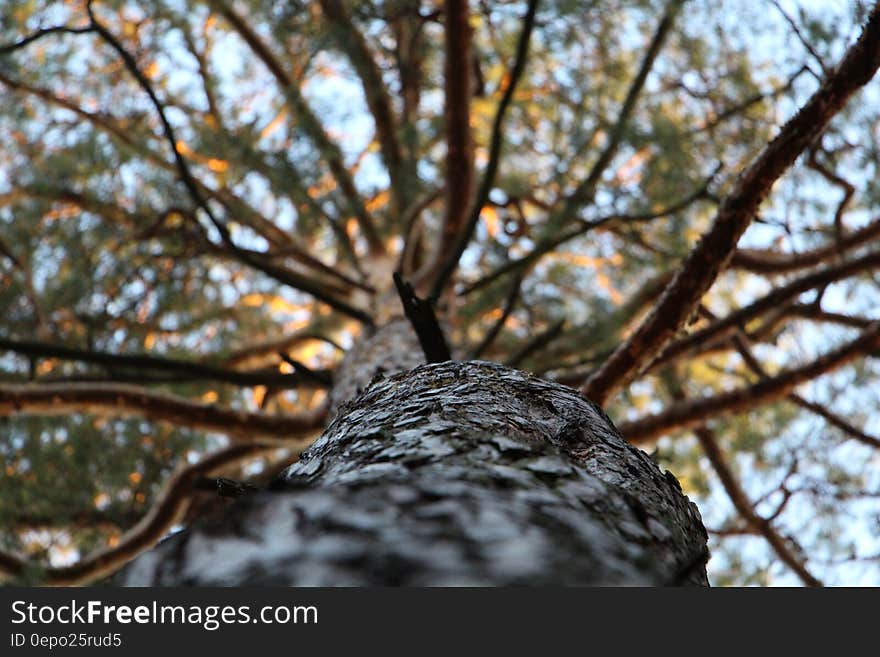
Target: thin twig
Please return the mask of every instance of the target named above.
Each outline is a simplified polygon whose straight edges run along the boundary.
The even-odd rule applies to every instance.
[[[320,385],[328,388],[332,387],[332,377],[320,371],[310,369],[309,367],[299,361],[295,360],[286,353],[282,351],[277,353],[279,357],[294,368],[295,373],[300,375],[304,379],[313,381]]]
[[[55,34],[82,34],[94,32],[94,28],[91,25],[79,27],[63,26],[63,25],[39,29],[15,42],[7,44],[0,45],[0,56],[9,54],[23,48],[32,43],[48,35]]]
[[[583,222],[567,231],[562,231],[555,235],[539,241],[531,251],[524,256],[503,265],[463,289],[458,295],[464,296],[487,285],[505,274],[522,269],[535,263],[543,256],[571,240],[584,235],[593,230],[617,223],[628,225],[641,224],[679,212],[699,200],[707,198],[709,186],[722,168],[719,164],[709,176],[705,178],[699,187],[671,205],[656,211],[628,214],[614,214]]]
[[[486,350],[494,341],[500,332],[513,310],[520,295],[521,287],[523,281],[523,277],[520,273],[514,280],[502,309],[501,314],[480,343],[473,351],[471,355],[471,359],[479,359]]]
[[[799,557],[791,547],[788,541],[775,530],[770,521],[762,517],[756,512],[745,491],[728,465],[712,431],[704,426],[693,430],[703,450],[713,467],[736,510],[749,526],[765,538],[779,558],[808,586],[819,587],[823,586],[822,582],[807,569],[803,559]]]
[[[648,76],[653,68],[671,29],[677,14],[683,4],[683,0],[670,0],[658,25],[642,60],[638,71],[629,88],[614,125],[611,129],[605,146],[587,176],[576,188],[566,200],[557,220],[551,220],[551,224],[556,225],[558,221],[564,221],[573,216],[577,208],[591,201],[595,193],[596,186],[617,152],[627,126],[641,94]]]
[[[551,342],[560,336],[565,325],[565,320],[559,320],[548,327],[543,331],[537,334],[506,360],[505,365],[512,367],[518,367],[523,360],[532,354],[544,348]]]

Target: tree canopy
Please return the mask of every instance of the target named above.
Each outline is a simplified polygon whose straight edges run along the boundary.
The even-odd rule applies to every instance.
[[[222,502],[223,489],[267,482],[319,434],[327,419],[327,392],[344,353],[397,302],[394,271],[437,307],[457,358],[503,362],[576,388],[606,409],[625,437],[675,474],[700,508],[710,532],[710,578],[714,584],[880,584],[880,405],[880,249],[880,87],[872,78],[880,62],[880,10],[876,4],[715,0],[386,0],[382,2],[229,0],[26,0],[6,9],[0,22],[0,504],[0,571],[30,581],[88,581]]]

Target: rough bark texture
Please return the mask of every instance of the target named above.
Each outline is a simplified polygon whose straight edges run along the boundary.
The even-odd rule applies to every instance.
[[[408,320],[402,316],[398,315],[383,325],[380,330],[376,330],[356,343],[346,355],[335,374],[333,387],[330,393],[330,418],[335,417],[341,404],[350,401],[363,392],[375,377],[409,370],[426,361],[416,334]],[[399,306],[399,302],[395,297],[390,303]]]
[[[621,585],[706,584],[706,533],[695,505],[685,497],[673,475],[661,472],[645,453],[625,443],[604,413],[571,389],[496,364],[474,361],[428,364],[388,377],[378,375],[359,398],[339,406],[339,414],[322,436],[270,490],[245,497],[222,516],[173,537],[134,562],[120,580],[128,585],[435,585],[592,584]]]

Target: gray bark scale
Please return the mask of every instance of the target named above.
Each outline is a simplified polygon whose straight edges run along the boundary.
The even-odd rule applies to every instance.
[[[574,390],[497,364],[474,361],[424,365],[392,376],[374,376],[362,395],[339,406],[339,413],[321,437],[269,490],[246,497],[217,517],[174,536],[137,559],[119,579],[129,585],[607,585],[706,584],[706,533],[696,506],[683,495],[675,477],[661,471],[644,452],[627,444],[604,413]]]

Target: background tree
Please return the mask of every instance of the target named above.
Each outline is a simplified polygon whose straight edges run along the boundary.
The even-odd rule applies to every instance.
[[[440,309],[457,357],[499,361],[576,388],[605,408],[625,437],[677,474],[703,511],[714,552],[709,571],[715,583],[878,583],[878,370],[878,88],[870,81],[880,61],[879,10],[861,2],[833,7],[748,2],[494,2],[114,2],[20,2],[4,13],[0,51],[0,238],[2,334],[0,519],[5,573],[51,579],[52,569],[101,547],[131,557],[178,523],[187,523],[218,505],[216,476],[267,482],[312,441],[328,419],[327,396],[341,402],[341,357],[400,309],[391,274],[397,270]]]

